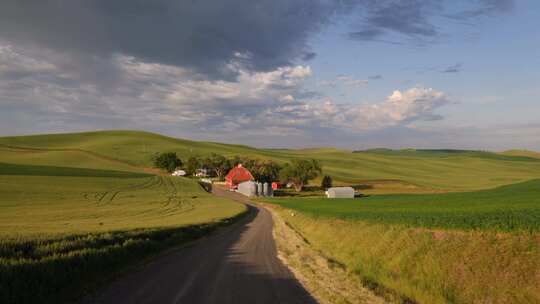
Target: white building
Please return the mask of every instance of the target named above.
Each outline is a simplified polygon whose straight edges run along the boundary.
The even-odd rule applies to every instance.
[[[236,191],[237,192],[246,196],[251,197],[259,196],[260,197],[273,197],[273,189],[272,189],[270,184],[268,183],[263,183],[252,181],[246,181],[239,184],[238,183],[238,187]]]
[[[257,196],[257,183],[253,181],[246,181],[239,184],[238,185],[237,192],[249,197]]]
[[[331,187],[333,188],[329,188],[326,192],[327,198],[354,198],[355,192],[353,188],[351,187]]]
[[[175,176],[185,176],[186,174],[187,173],[183,170],[178,169],[176,170],[170,175]]]

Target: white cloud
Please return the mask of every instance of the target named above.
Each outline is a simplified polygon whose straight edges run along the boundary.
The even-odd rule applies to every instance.
[[[324,86],[332,87],[333,88],[346,86],[345,87],[359,88],[367,86],[370,82],[366,79],[358,79],[350,75],[340,75],[335,78],[336,79],[327,80],[323,80],[318,82],[319,85]]]
[[[449,102],[445,94],[434,89],[414,88],[404,91],[394,91],[387,99],[375,104],[341,104],[331,100],[307,98],[304,89],[304,81],[314,74],[309,66],[286,66],[265,72],[251,72],[243,68],[242,62],[232,62],[228,65],[238,76],[234,81],[220,80],[210,80],[184,68],[154,63],[143,62],[133,57],[116,56],[112,61],[118,74],[112,89],[104,90],[90,78],[85,78],[45,57],[37,59],[20,53],[12,47],[2,47],[0,51],[0,71],[27,71],[24,78],[11,78],[8,74],[0,85],[1,104],[15,106],[28,116],[32,113],[40,119],[51,121],[50,116],[67,130],[74,125],[103,127],[103,121],[115,121],[114,125],[139,128],[181,128],[186,132],[229,133],[233,132],[254,136],[265,134],[300,134],[311,135],[322,129],[351,133],[366,132],[394,126],[406,126],[415,121],[441,119],[434,111]],[[346,76],[340,76],[338,80],[352,85],[362,81]],[[38,119],[35,126],[40,130]]]

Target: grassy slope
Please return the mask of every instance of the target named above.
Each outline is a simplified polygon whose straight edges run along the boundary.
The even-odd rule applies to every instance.
[[[482,191],[433,194],[414,194],[376,195],[359,199],[294,198],[275,198],[267,201],[315,216],[330,218],[353,219],[391,224],[402,224],[419,227],[463,229],[487,229],[507,231],[525,230],[532,231],[540,231],[540,180],[535,180]]]
[[[343,264],[347,270],[359,275],[366,286],[386,294],[388,290],[404,299],[412,299],[419,303],[516,303],[540,303],[540,285],[538,273],[540,268],[540,245],[538,241],[538,234],[520,233],[505,233],[482,231],[431,230],[420,228],[409,228],[404,226],[356,220],[346,220],[323,217],[313,217],[301,212],[293,213],[286,209],[280,209],[281,217],[307,240],[311,246],[329,258],[329,264]]]
[[[245,207],[232,201],[215,197],[203,191],[195,181],[179,177],[166,177],[118,171],[47,166],[0,164],[0,303],[61,303],[79,297],[84,290],[92,290],[97,285],[105,283],[116,273],[154,254],[208,233],[244,211]]]
[[[336,182],[352,184],[361,183],[367,180],[389,179],[405,181],[426,188],[460,191],[490,188],[540,177],[540,160],[521,156],[504,156],[493,153],[481,152],[459,151],[442,153],[438,151],[420,151],[408,150],[400,151],[376,150],[354,153],[350,151],[334,149],[309,149],[297,150],[275,149],[257,149],[245,146],[183,140],[145,132],[129,131],[103,131],[97,132],[11,137],[0,138],[0,144],[24,147],[52,149],[77,149],[89,151],[115,159],[126,161],[136,165],[148,166],[154,152],[176,151],[183,159],[193,155],[205,155],[216,152],[232,155],[239,155],[268,158],[283,162],[296,158],[315,158],[322,162],[325,173],[333,176]]]
[[[0,146],[0,162],[5,163],[25,165],[40,165],[66,167],[85,168],[113,170],[122,171],[139,172],[143,171],[140,167],[134,166],[124,162],[112,160],[89,153],[81,151],[64,151],[25,149],[18,149],[8,148]]]
[[[156,176],[144,173],[142,168],[117,160],[81,150],[75,144],[67,148],[47,150],[0,146],[0,271],[0,303],[58,303],[78,297],[83,290],[92,289],[96,284],[104,282],[117,272],[155,253],[206,234],[224,223],[229,218],[234,217],[245,211],[245,207],[232,201],[215,197],[207,193],[194,181],[185,178]]]
[[[46,176],[50,177],[55,176],[82,177],[98,177],[121,178],[125,178],[129,177],[133,178],[144,177],[150,177],[151,174],[131,172],[88,168],[66,167],[55,166],[33,165],[14,164],[4,163],[0,163],[0,175],[6,176],[7,175],[34,176]],[[27,182],[21,179],[20,183],[23,184]]]
[[[538,152],[526,150],[509,150],[505,151],[498,154],[509,156],[520,156],[524,157],[539,158],[540,160],[540,153]]]
[[[58,234],[64,235],[117,230],[172,227],[209,222],[231,217],[243,211],[244,207],[231,201],[215,197],[203,191],[196,182],[183,178],[153,176],[144,174],[87,169],[39,166],[15,166],[18,171],[14,171],[13,165],[0,165],[0,224],[0,237],[9,238],[31,236],[37,234],[48,236]]]

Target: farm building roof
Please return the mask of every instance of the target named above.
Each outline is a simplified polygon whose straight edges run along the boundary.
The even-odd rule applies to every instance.
[[[244,167],[240,164],[236,167],[235,167],[229,171],[225,178],[226,182],[229,186],[233,186],[245,181],[250,181],[254,180],[254,178],[250,171]]]

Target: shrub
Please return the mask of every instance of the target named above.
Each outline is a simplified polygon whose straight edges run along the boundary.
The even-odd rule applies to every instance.
[[[168,172],[172,172],[178,167],[182,166],[182,161],[180,160],[175,152],[169,152],[165,153],[162,153],[155,156],[154,161],[154,165],[155,167],[167,170]]]
[[[280,173],[280,178],[282,183],[292,183],[296,191],[298,192],[302,190],[305,184],[307,184],[309,180],[316,178],[320,174],[322,170],[320,165],[318,161],[313,159],[311,160],[300,160],[294,159],[290,164],[286,164],[283,168]]]
[[[332,183],[333,183],[331,176],[327,175],[325,175],[322,180],[321,183],[321,188],[325,190],[332,187]]]

